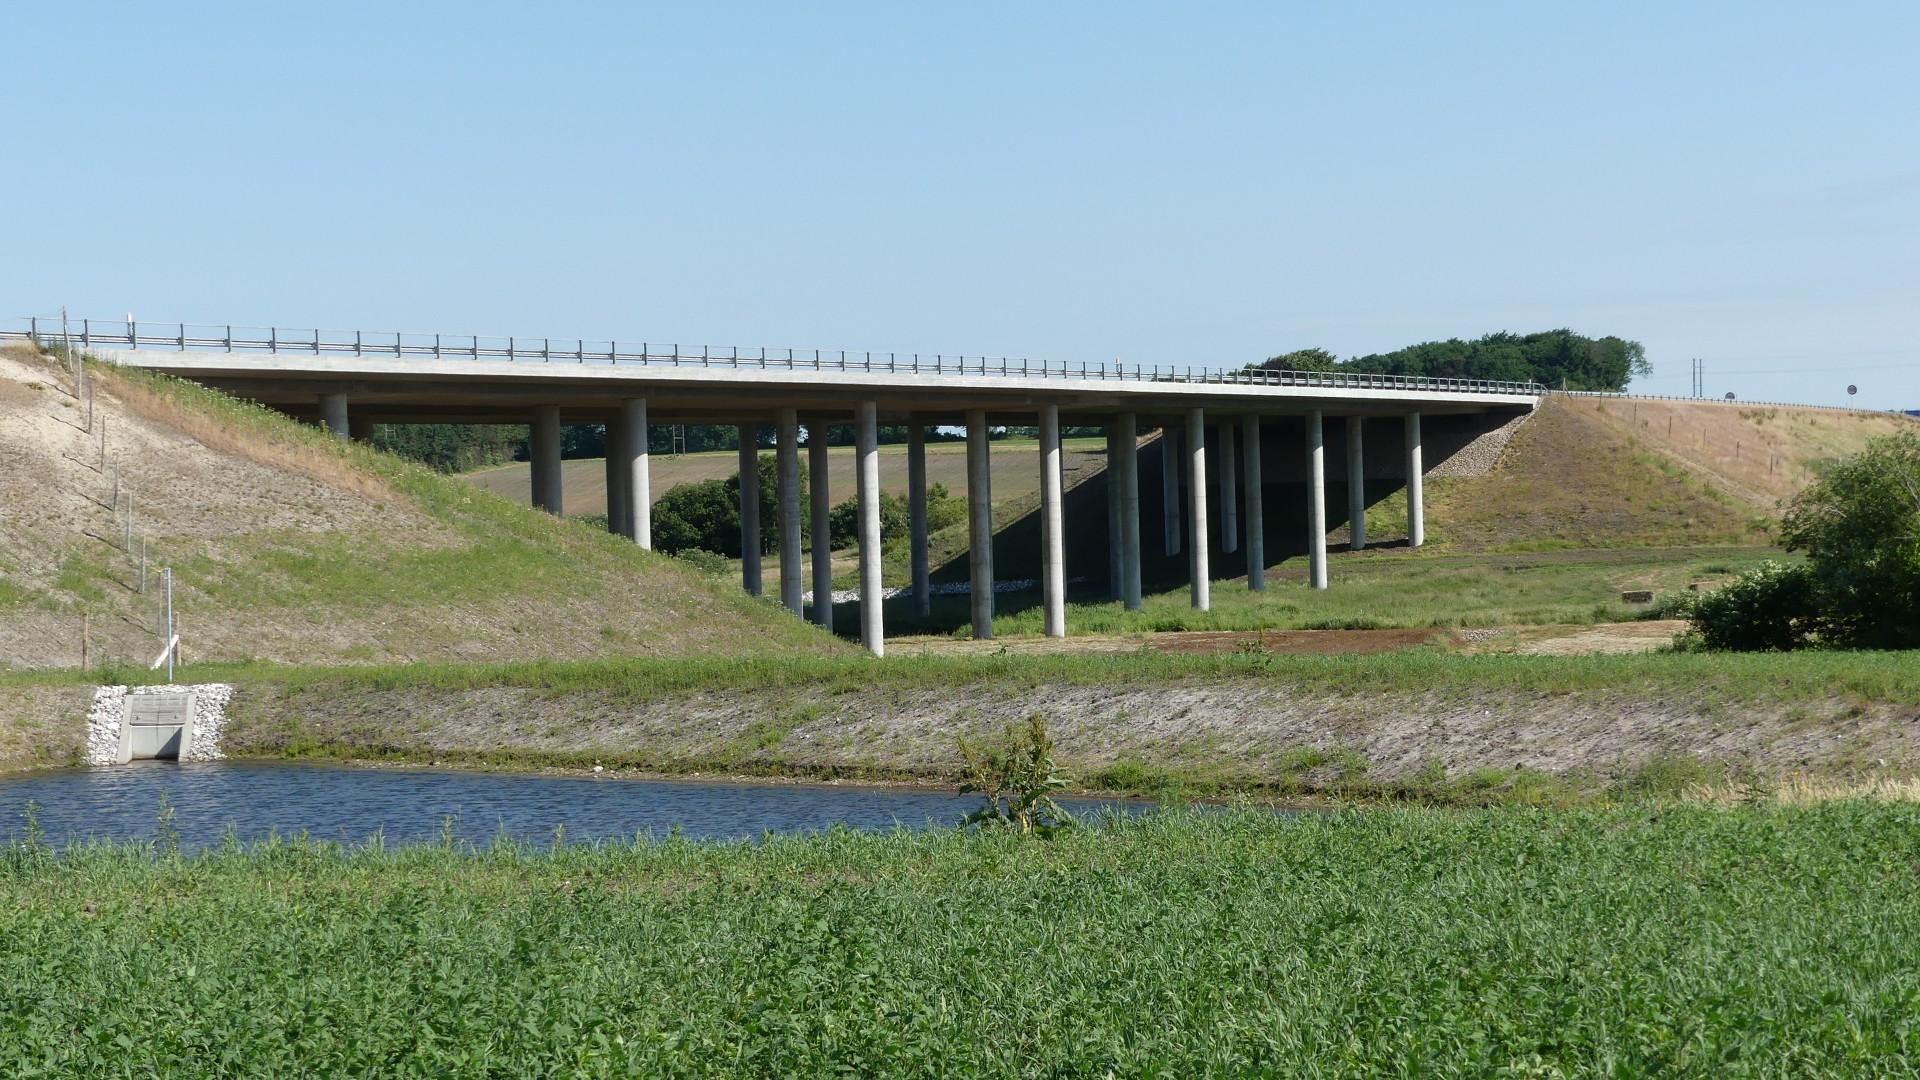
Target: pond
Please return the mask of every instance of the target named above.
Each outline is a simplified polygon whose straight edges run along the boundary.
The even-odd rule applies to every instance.
[[[766,832],[809,832],[839,825],[865,830],[952,826],[980,804],[979,798],[938,791],[854,787],[690,782],[275,763],[224,762],[196,764],[155,762],[108,768],[64,770],[0,778],[0,839],[22,837],[29,802],[47,842],[57,846],[86,839],[135,840],[153,837],[163,794],[184,848],[219,844],[229,828],[243,841],[305,832],[313,838],[358,842],[379,832],[388,843],[437,840],[449,820],[454,837],[483,844],[502,832],[519,839],[547,842],[560,827],[569,841],[626,838],[649,832],[662,837],[676,827],[696,839],[748,839]],[[1139,808],[1144,803],[1083,799],[1061,801],[1075,814],[1104,807]]]

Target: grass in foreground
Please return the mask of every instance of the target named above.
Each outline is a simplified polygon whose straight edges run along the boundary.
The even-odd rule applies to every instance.
[[[1853,801],[1808,807],[1639,805],[1583,812],[1382,810],[1282,818],[1256,811],[1173,811],[1041,843],[997,833],[829,834],[748,844],[640,843],[554,850],[357,849],[294,843],[184,857],[135,846],[0,854],[0,1024],[0,1056],[17,1076],[88,1075],[1033,1075],[1894,1075],[1920,1066],[1920,981],[1909,960],[1920,947],[1920,806]]]

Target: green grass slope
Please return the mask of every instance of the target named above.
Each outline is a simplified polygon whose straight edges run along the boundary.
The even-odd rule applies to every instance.
[[[94,471],[96,433],[81,433],[79,408],[60,391],[61,374],[16,351],[0,384],[13,403],[0,430],[8,456],[22,464],[0,487],[26,476],[31,489],[0,504],[0,664],[22,668],[78,664],[84,625],[91,663],[144,661],[159,652],[157,567],[172,565],[183,652],[188,661],[258,659],[305,662],[775,655],[837,651],[844,646],[729,583],[582,525],[557,519],[194,384],[131,369],[94,365],[96,424],[106,428],[106,468]],[[145,539],[149,581],[139,590],[138,551],[124,551],[123,515],[106,509],[114,482],[137,498],[136,532]]]

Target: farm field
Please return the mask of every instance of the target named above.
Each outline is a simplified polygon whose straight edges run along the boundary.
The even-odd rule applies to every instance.
[[[655,501],[677,485],[731,477],[739,470],[736,450],[650,455],[652,492]],[[1038,443],[1034,439],[1008,438],[992,442],[991,469],[995,500],[1037,495],[1039,486]],[[562,466],[564,510],[570,516],[606,514],[605,459],[567,459]],[[928,442],[927,447],[928,482],[943,484],[956,496],[963,496],[966,488],[965,442]],[[525,461],[463,473],[464,478],[493,493],[523,504],[530,501],[530,467]],[[1063,469],[1068,486],[1104,467],[1105,445],[1103,437],[1063,439]],[[829,450],[830,489],[836,504],[854,495],[854,447],[837,445]],[[906,492],[906,445],[889,444],[878,447],[882,490],[902,494]]]
[[[1912,956],[1920,946],[1920,895],[1910,885],[1920,846],[1920,807],[1849,799],[1799,807],[1762,801],[1731,808],[1651,802],[1577,811],[1380,809],[1280,816],[1256,808],[1170,811],[1078,829],[1050,842],[998,832],[833,833],[713,846],[666,838],[591,847],[341,847],[297,840],[181,856],[156,843],[52,853],[20,843],[0,853],[0,936],[33,946],[0,952],[0,1053],[14,1075],[583,1075],[1144,1076],[1347,1074],[1438,1075],[1902,1075],[1920,1066]]]

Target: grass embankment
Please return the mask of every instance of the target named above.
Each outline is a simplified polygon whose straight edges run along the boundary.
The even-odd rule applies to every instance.
[[[1843,801],[1801,808],[1639,805],[1596,812],[1378,810],[1285,818],[1254,811],[1168,812],[1038,843],[996,833],[830,834],[746,844],[643,843],[549,850],[346,849],[294,842],[184,857],[140,847],[77,849],[59,858],[19,847],[0,856],[0,1025],[0,1056],[14,1076],[140,1075],[1159,1076],[1242,1075],[1907,1075],[1920,1065],[1920,986],[1909,959],[1920,949],[1920,807]]]
[[[1815,653],[1769,656],[1679,654],[1587,657],[1473,656],[1418,650],[1365,656],[1107,654],[675,661],[626,661],[342,668],[194,665],[183,678],[238,684],[224,746],[235,757],[381,760],[510,768],[603,766],[636,772],[951,783],[958,772],[956,737],[982,738],[1037,712],[1054,728],[1061,765],[1089,791],[1255,792],[1276,797],[1566,804],[1722,782],[1762,787],[1799,774],[1844,780],[1909,776],[1920,768],[1909,737],[1920,708],[1920,668],[1899,654]],[[83,712],[94,675],[0,675],[22,760],[61,761],[79,752],[77,726],[44,719]]]
[[[187,381],[136,369],[90,363],[107,432],[107,458],[138,498],[149,567],[172,566],[184,650],[192,658],[348,662],[648,654],[668,657],[724,648],[733,655],[838,650],[844,646],[721,581],[609,535],[507,502],[465,483]],[[10,517],[0,538],[29,551],[67,547],[74,553],[37,573],[9,572],[0,605],[21,616],[19,640],[0,632],[0,662],[38,666],[78,660],[84,615],[91,618],[93,661],[146,659],[160,650],[151,630],[157,591],[136,592],[127,556],[85,533],[119,536],[119,528],[103,520]],[[21,451],[79,487],[107,484],[89,467],[62,458],[61,438],[84,438],[50,421],[24,436]],[[55,485],[91,514],[92,503]]]
[[[1661,613],[1660,598],[1670,598],[1697,581],[1715,585],[1768,558],[1792,560],[1773,548],[1612,549],[1518,553],[1447,553],[1384,549],[1331,555],[1329,590],[1306,589],[1306,567],[1292,563],[1269,571],[1265,592],[1248,592],[1243,579],[1213,582],[1210,611],[1194,611],[1186,587],[1145,597],[1138,613],[1100,597],[1068,606],[1069,633],[1131,633],[1197,630],[1451,628],[1629,621]],[[1044,615],[1037,592],[996,597],[995,635],[1041,634]],[[906,633],[923,626],[967,634],[965,597],[941,598],[928,620],[912,620],[903,601],[898,622],[890,606],[888,623]],[[1656,604],[1624,602],[1622,593],[1653,590]]]

